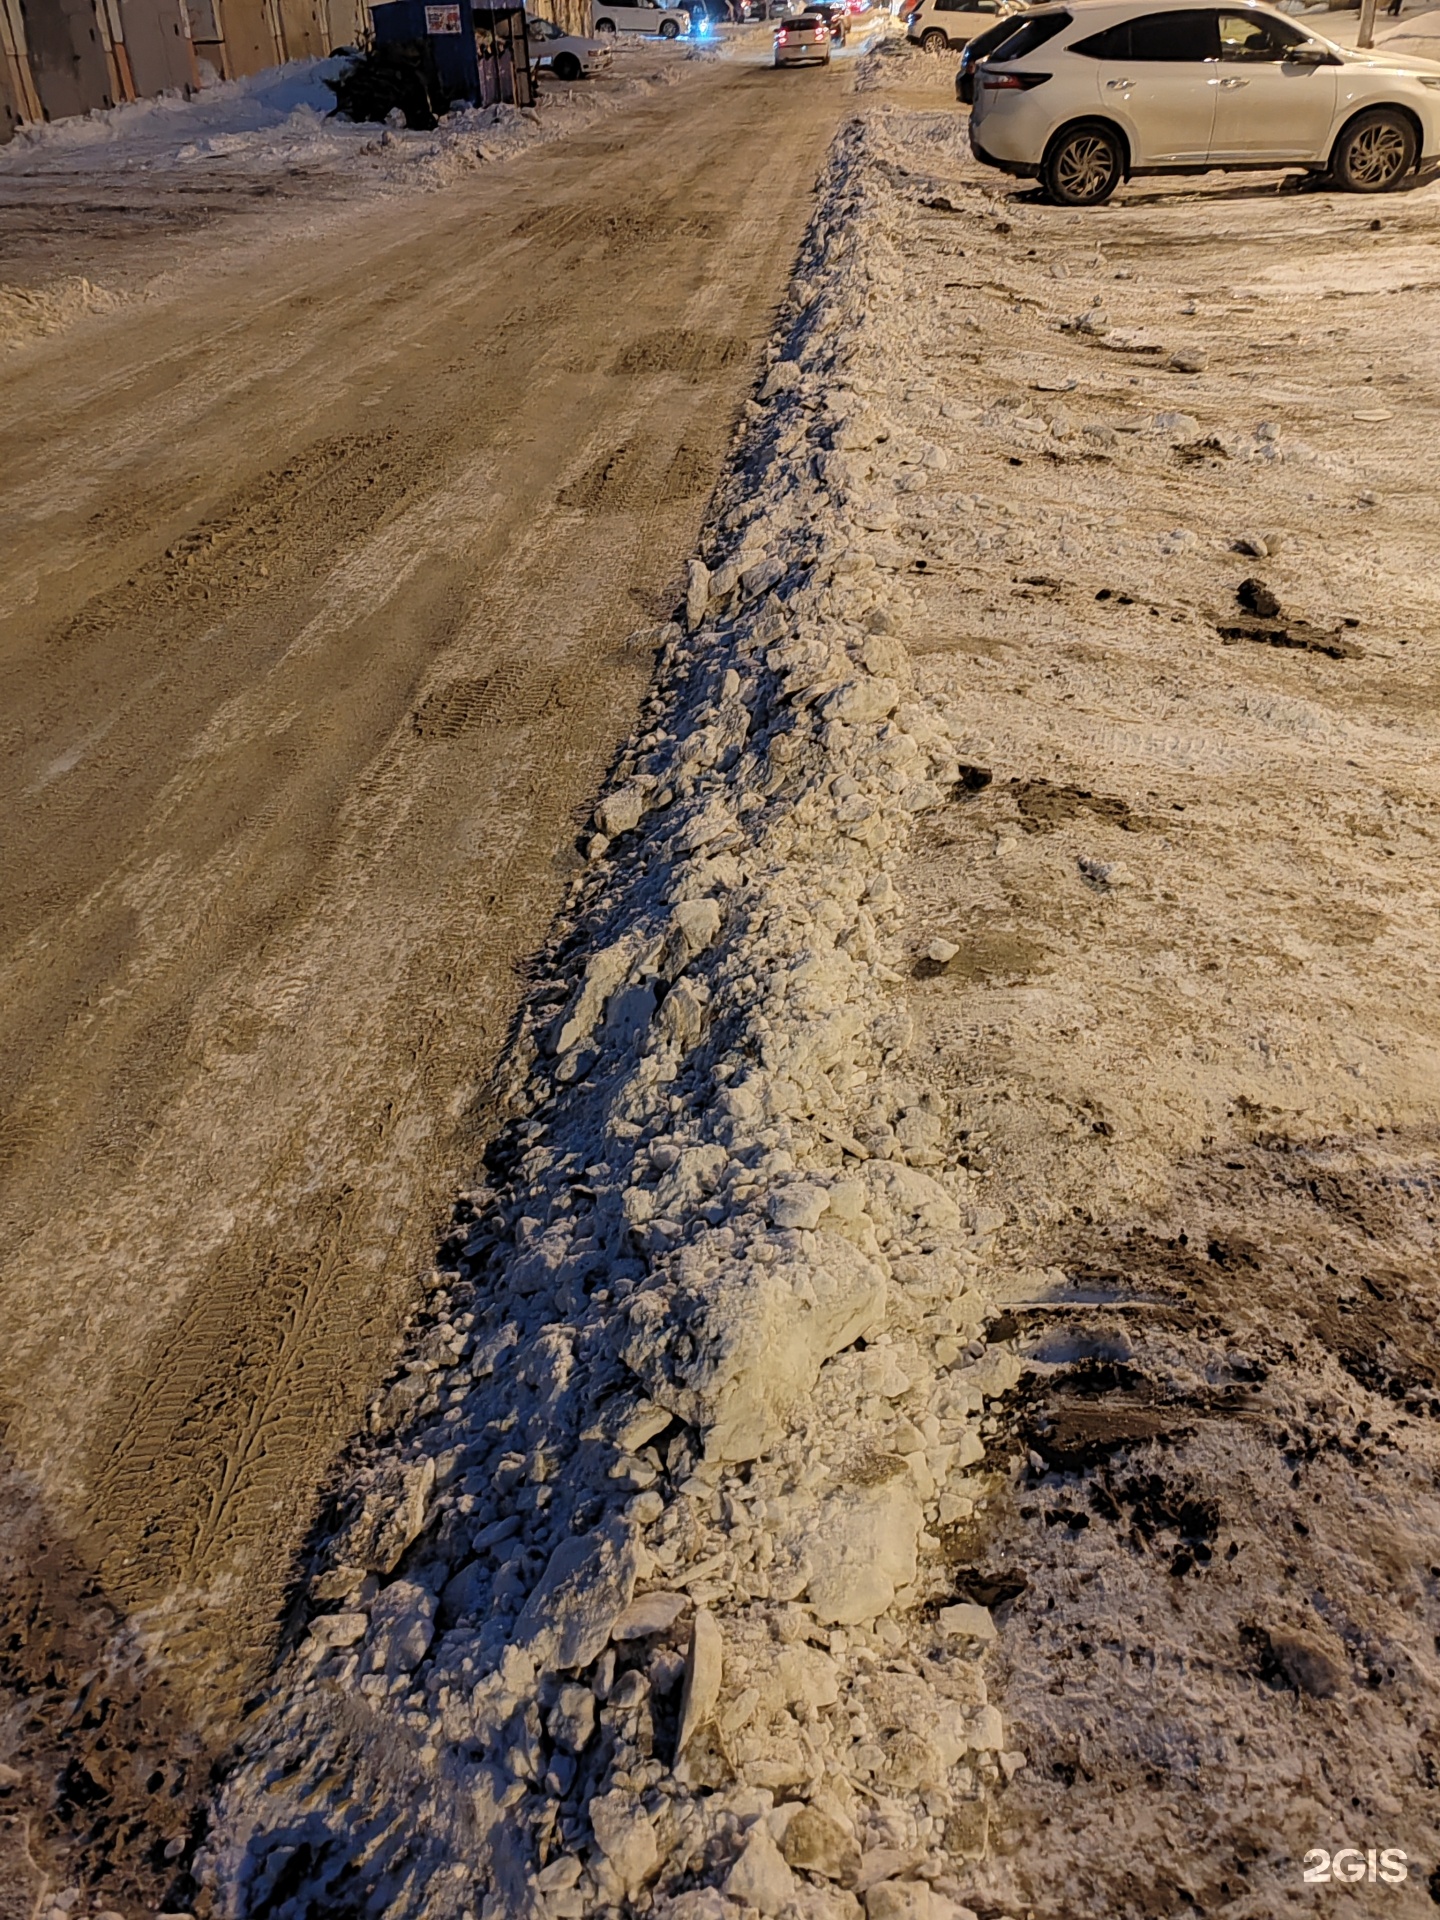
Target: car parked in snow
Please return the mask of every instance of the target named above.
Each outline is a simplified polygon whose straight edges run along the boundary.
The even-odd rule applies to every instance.
[[[778,67],[806,64],[828,64],[831,57],[831,36],[828,24],[816,14],[804,12],[782,22],[777,28],[774,38],[774,65]]]
[[[592,0],[592,29],[597,36],[631,32],[674,39],[690,31],[690,17],[684,9],[662,7],[658,0],[625,0],[625,4],[608,4],[608,0]]]
[[[907,40],[931,52],[958,51],[977,35],[993,24],[1004,9],[1004,0],[919,0],[905,19]]]
[[[1440,156],[1440,62],[1342,49],[1257,0],[1229,6],[1195,6],[1191,0],[1075,0],[1029,11],[1013,35],[979,66],[970,126],[971,148],[981,162],[1021,177],[1038,178],[1050,200],[1073,207],[1100,204],[1131,175],[1296,167],[1327,176],[1344,190],[1369,193],[1388,191]]]
[[[613,58],[609,46],[597,39],[567,34],[547,19],[532,15],[527,17],[527,32],[532,62],[543,68],[547,67],[558,81],[572,82],[609,67]]]

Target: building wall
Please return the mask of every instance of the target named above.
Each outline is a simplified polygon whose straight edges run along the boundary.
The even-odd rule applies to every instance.
[[[0,47],[0,144],[10,140],[21,125],[31,118],[38,118],[38,111],[33,115],[26,112],[22,104],[19,66],[15,58]]]
[[[168,90],[199,85],[188,17],[182,0],[118,0],[125,50],[136,96],[146,97]]]
[[[253,74],[279,63],[285,57],[276,30],[276,19],[269,0],[215,0],[215,10],[223,39],[223,76],[229,78]]]
[[[0,0],[0,143],[11,138],[20,125],[108,108],[122,100],[254,74],[285,60],[326,56],[334,47],[353,44],[367,35],[371,26],[368,0]],[[589,0],[535,0],[537,8],[571,30],[588,30]]]
[[[115,105],[120,90],[112,74],[108,31],[92,0],[18,0],[28,49],[30,71],[44,119],[57,119]]]
[[[279,0],[279,11],[286,59],[328,56],[332,44],[325,0]]]
[[[364,0],[328,0],[331,47],[354,45],[369,31],[371,25],[368,6]]]
[[[0,144],[10,139],[20,125],[41,119],[41,109],[31,76],[24,25],[17,0],[0,0]]]

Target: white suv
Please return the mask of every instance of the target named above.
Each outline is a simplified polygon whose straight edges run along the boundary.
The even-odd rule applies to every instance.
[[[960,51],[972,39],[993,25],[1001,14],[1012,10],[1011,0],[918,0],[906,19],[907,39],[930,52]]]
[[[972,149],[980,161],[1022,177],[1038,177],[1051,200],[1071,206],[1098,205],[1130,175],[1296,167],[1330,175],[1338,186],[1357,192],[1384,192],[1440,154],[1440,62],[1342,50],[1261,3],[1202,7],[1185,0],[1075,0],[1019,16],[1015,33],[978,66],[970,131]]]
[[[598,36],[612,36],[619,32],[634,32],[674,39],[690,32],[690,20],[688,12],[682,9],[661,7],[658,0],[627,0],[617,5],[605,4],[603,0],[592,0],[592,30]]]

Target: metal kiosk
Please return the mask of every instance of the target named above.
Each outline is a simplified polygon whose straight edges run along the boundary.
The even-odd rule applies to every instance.
[[[371,9],[376,44],[418,44],[423,48],[438,85],[438,94],[451,104],[461,100],[483,106],[503,101],[523,108],[534,105],[534,86],[525,5],[478,7],[469,0],[385,0]]]

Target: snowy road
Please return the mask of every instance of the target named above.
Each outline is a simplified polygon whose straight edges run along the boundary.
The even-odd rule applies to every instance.
[[[1386,1912],[1433,1913],[1437,1577],[1435,1337],[1435,614],[1432,531],[1434,185],[1376,203],[1254,179],[1134,183],[1098,215],[1076,218],[974,165],[942,64],[893,48],[861,71],[871,108],[837,139],[741,458],[715,502],[642,724],[595,816],[605,838],[538,965],[514,1066],[525,1078],[394,1387],[377,1406],[310,1584],[308,1634],[246,1732],[199,1870],[225,1916],[315,1920],[352,1901],[397,1920],[580,1920],[627,1911],[684,1919],[920,1920],[1133,1920],[1193,1910],[1252,1920],[1303,1910],[1306,1865],[1387,1860]]]
[[[159,1633],[186,1679],[178,1706],[108,1699],[103,1742],[122,1752],[173,1715],[218,1729],[270,1644],[322,1477],[373,1389],[497,1096],[487,1083],[521,987],[520,966],[548,922],[573,861],[572,836],[647,683],[654,623],[668,615],[803,224],[816,170],[849,96],[843,69],[801,78],[716,62],[563,145],[459,179],[449,190],[330,210],[288,239],[175,266],[169,293],[31,348],[0,369],[0,709],[5,713],[0,968],[0,1199],[7,1333],[0,1392],[10,1468],[42,1493],[47,1561],[5,1569],[9,1597],[66,1641],[55,1700],[99,1652],[108,1625],[172,1596]],[[140,1788],[115,1792],[106,1818],[156,1814]],[[115,1895],[161,1892],[123,1871]]]

